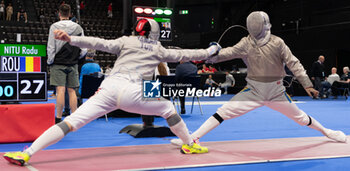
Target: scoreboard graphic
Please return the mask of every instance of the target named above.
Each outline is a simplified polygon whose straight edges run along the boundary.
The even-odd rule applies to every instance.
[[[46,57],[46,45],[35,45],[13,44],[0,44],[0,101],[47,101],[47,77],[46,72],[42,72],[42,57]]]
[[[41,57],[22,56],[18,57],[14,56],[1,56],[1,72],[41,72]]]
[[[47,101],[46,72],[38,72],[32,73],[26,72],[0,73],[0,101]]]
[[[169,8],[152,7],[140,6],[133,6],[133,19],[134,23],[138,20],[142,18],[146,18],[153,19],[159,24],[160,32],[159,42],[160,41],[172,41],[172,29],[171,25],[173,9]]]

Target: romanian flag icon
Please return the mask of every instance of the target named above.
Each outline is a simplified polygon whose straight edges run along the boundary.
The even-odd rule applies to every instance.
[[[20,57],[20,71],[23,72],[41,72],[41,57]]]

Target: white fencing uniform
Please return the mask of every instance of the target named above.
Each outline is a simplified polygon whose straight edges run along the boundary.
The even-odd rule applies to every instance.
[[[81,37],[71,36],[71,45],[108,52],[117,55],[118,57],[110,74],[110,76],[103,81],[97,93],[89,99],[71,115],[64,119],[71,124],[74,130],[76,130],[93,120],[113,110],[120,109],[130,112],[138,113],[146,115],[157,115],[167,119],[171,115],[177,112],[170,101],[160,100],[148,100],[143,98],[142,80],[151,80],[154,73],[154,68],[156,68],[160,62],[177,62],[182,60],[186,61],[207,59],[209,54],[205,49],[195,50],[186,50],[166,49],[161,45],[159,41],[152,40],[141,36],[132,36],[130,37],[124,36],[115,40],[107,40],[91,37]]]
[[[307,75],[305,70],[298,59],[292,54],[288,47],[281,38],[271,35],[270,40],[264,45],[260,47],[255,44],[250,35],[243,38],[239,43],[232,47],[225,48],[221,50],[216,58],[217,62],[229,60],[236,58],[242,58],[247,66],[247,88],[243,90],[235,96],[228,102],[218,109],[217,113],[224,119],[228,119],[240,116],[258,107],[265,105],[273,109],[282,113],[302,125],[306,125],[310,122],[308,116],[296,106],[285,92],[285,88],[282,80],[285,75],[284,67],[284,63],[289,67],[298,80],[305,88],[313,86]]]
[[[232,99],[217,110],[217,113],[225,120],[237,117],[242,115],[248,112],[264,105],[270,108],[280,112],[287,116],[289,118],[304,126],[309,123],[309,119],[307,115],[302,111],[293,103],[291,99],[285,91],[283,84],[283,80],[276,81],[267,83],[259,82],[247,79],[248,85],[243,90],[232,98]]]
[[[283,84],[283,78],[285,75],[284,64],[290,69],[304,88],[310,88],[313,86],[303,67],[298,59],[293,55],[288,47],[281,38],[275,36],[270,33],[271,26],[268,15],[264,12],[260,11],[254,11],[247,18],[247,25],[249,36],[242,38],[240,42],[233,46],[221,50],[218,55],[210,59],[209,62],[221,62],[237,58],[241,58],[247,66],[247,86],[230,100],[217,110],[215,114],[209,118],[191,135],[196,141],[218,126],[225,120],[237,117],[264,105],[281,113],[301,125],[306,125],[313,129],[317,130],[329,138],[339,142],[346,142],[347,138],[343,132],[331,130],[324,127],[316,120],[306,114],[295,105],[285,91]],[[170,142],[176,145],[180,145],[184,142],[178,139],[175,139]]]

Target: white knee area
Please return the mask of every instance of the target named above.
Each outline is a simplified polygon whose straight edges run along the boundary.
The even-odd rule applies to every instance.
[[[229,111],[224,109],[223,110],[221,106],[216,112],[223,120],[227,120],[235,118],[240,116],[243,114],[239,114],[235,112],[237,111]]]
[[[170,103],[171,104],[167,106],[170,106],[166,108],[163,113],[162,112],[160,116],[166,119],[166,120],[173,116],[174,115],[178,115],[176,110],[174,106]],[[181,118],[180,115],[179,117]]]
[[[304,111],[300,110],[300,114],[295,116],[294,116],[293,120],[302,126],[306,126],[310,123],[310,119],[311,119]]]
[[[62,122],[67,122],[71,125],[72,129],[71,131],[75,131],[77,130],[86,124],[81,118],[73,117],[71,116],[73,115],[70,115],[66,117]]]
[[[236,114],[227,114],[230,112],[227,112],[224,108],[223,110],[221,106],[216,112],[221,118],[225,120],[230,119],[238,116],[234,115]]]

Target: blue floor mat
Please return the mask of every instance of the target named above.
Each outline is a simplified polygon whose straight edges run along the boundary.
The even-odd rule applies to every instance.
[[[277,138],[302,137],[322,136],[322,134],[305,126],[301,126],[279,113],[266,107],[261,107],[237,118],[225,121],[219,126],[201,139],[203,141],[220,141]],[[103,117],[88,124],[79,130],[75,132],[70,133],[58,143],[46,148],[50,149],[82,148],[95,147],[120,146],[155,144],[168,144],[171,137],[161,138],[134,138],[127,134],[119,134],[119,131],[124,127],[131,124],[141,123],[141,118],[110,118],[107,123]],[[347,134],[350,134],[350,101],[344,99],[328,100],[313,100],[308,97],[293,97],[300,109],[312,116],[325,126],[332,129],[341,130]],[[350,158],[342,158],[338,159],[314,160],[303,161],[283,162],[241,165],[200,168],[194,168],[197,170],[220,170],[224,169],[230,170],[234,169],[243,170],[315,170],[323,168],[327,170],[343,170],[336,167],[341,163],[350,163]],[[207,119],[216,112],[221,105],[210,104],[206,105],[202,105],[204,115],[200,114],[199,106],[195,104],[193,113],[190,114],[191,105],[186,105],[187,114],[181,115],[188,127],[190,131],[194,131]],[[12,143],[8,144],[0,144],[0,152],[15,151],[22,150],[24,146],[32,144],[30,143]],[[200,98],[200,102],[223,101],[228,101],[233,95],[223,95],[222,97],[208,98]],[[162,118],[155,118],[155,125],[167,125],[166,121]],[[338,167],[348,168],[344,170],[349,170],[349,166],[342,164]],[[55,103],[55,99],[50,99],[47,103]],[[191,102],[192,98],[187,98],[187,102]],[[186,171],[192,169],[182,169]]]

